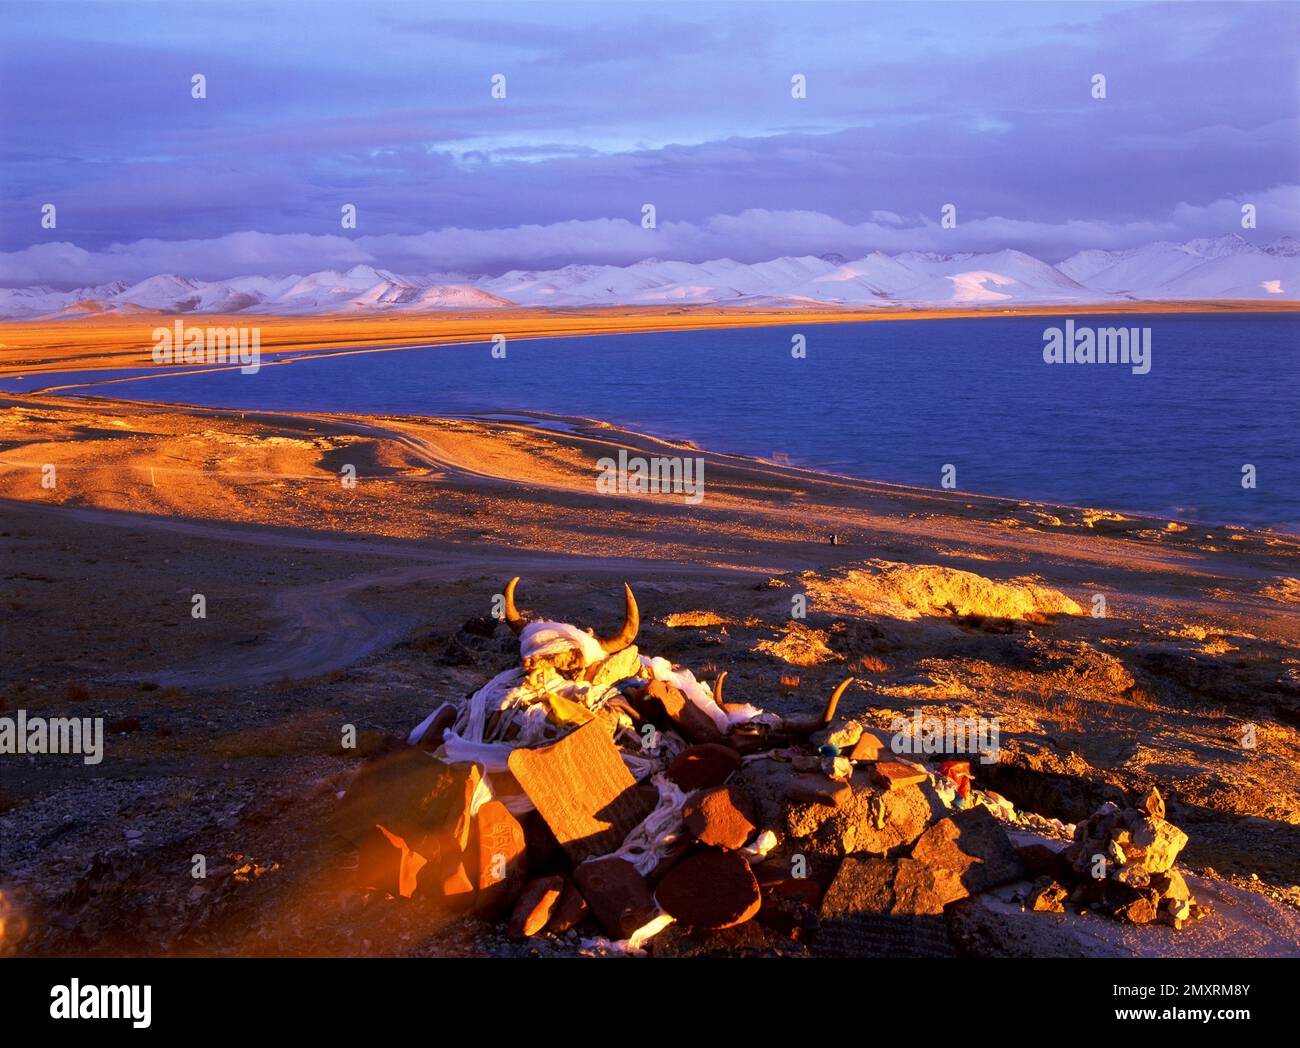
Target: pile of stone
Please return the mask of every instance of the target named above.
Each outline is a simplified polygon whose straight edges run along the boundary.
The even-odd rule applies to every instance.
[[[1210,908],[1197,902],[1174,863],[1188,839],[1184,832],[1167,820],[1164,798],[1153,786],[1135,806],[1122,809],[1109,801],[1076,827],[1073,843],[1060,854],[1035,854],[1030,862],[1038,875],[1026,902],[1035,911],[1064,912],[1067,901],[1081,910],[1100,910],[1130,924],[1148,924],[1158,920],[1180,930],[1186,922],[1208,916]]]
[[[1003,825],[1017,816],[1005,798],[973,788],[968,763],[950,760],[931,766],[893,752],[890,735],[837,714],[848,680],[813,714],[781,716],[725,699],[722,678],[706,689],[687,670],[638,654],[625,624],[619,647],[557,622],[522,625],[509,600],[506,621],[520,626],[521,665],[498,675],[464,701],[441,706],[412,732],[409,746],[370,761],[345,793],[335,827],[357,847],[357,886],[503,922],[512,936],[559,935],[605,950],[662,954],[701,951],[916,956],[952,955],[944,908],[995,886],[1035,876],[1031,907],[1059,911],[1070,900],[1132,920],[1186,920],[1195,906],[1171,863],[1187,837],[1164,820],[1157,793],[1140,809],[1102,811],[1076,828],[1076,843],[1060,854],[1041,844],[1018,849]],[[1105,877],[1080,877],[1098,848],[1106,855]],[[629,589],[629,621],[637,621]]]

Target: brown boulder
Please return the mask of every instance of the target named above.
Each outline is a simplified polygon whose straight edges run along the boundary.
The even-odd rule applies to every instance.
[[[695,794],[687,800],[682,812],[685,828],[700,842],[717,847],[737,849],[743,847],[756,831],[753,805],[744,793],[734,787],[722,786]]]
[[[930,787],[915,785],[896,790],[882,791],[867,784],[865,776],[859,772],[848,786],[849,795],[839,807],[789,801],[783,814],[784,827],[789,836],[797,840],[799,849],[806,852],[838,856],[859,853],[882,855],[916,840],[934,820],[946,811]]]
[[[631,863],[616,857],[609,856],[581,863],[574,871],[573,879],[590,909],[609,935],[616,940],[624,940],[655,917],[657,912],[646,881]]]
[[[1024,876],[1025,871],[1018,852],[1001,825],[983,806],[976,806],[943,819],[920,835],[912,849],[911,858],[923,863],[933,871],[939,896],[947,903]]]
[[[685,792],[721,785],[742,763],[740,754],[733,747],[712,743],[686,747],[670,764],[666,772],[667,777]]]
[[[718,929],[731,927],[749,920],[759,911],[762,899],[757,881],[747,862],[739,853],[710,849],[684,860],[667,874],[656,889],[655,898],[664,911],[684,924],[701,928]]]

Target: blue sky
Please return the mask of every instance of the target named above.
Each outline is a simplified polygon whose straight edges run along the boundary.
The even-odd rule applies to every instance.
[[[205,278],[374,264],[406,272],[484,272],[655,257],[757,259],[804,253],[1019,248],[1054,261],[1078,250],[1239,231],[1240,203],[1258,205],[1260,242],[1300,231],[1300,8],[1296,3],[601,3],[21,2],[0,1],[0,284],[86,283],[172,271]],[[342,204],[357,205],[357,229],[340,228]],[[957,205],[957,228],[939,228],[943,204]],[[57,205],[57,228],[40,228],[42,204]],[[655,204],[657,229],[640,228],[642,204]],[[207,76],[207,99],[191,98],[192,74]],[[791,98],[791,75],[807,76],[807,98]],[[506,99],[490,97],[492,74],[506,75]],[[1106,99],[1091,97],[1093,74],[1106,75]]]

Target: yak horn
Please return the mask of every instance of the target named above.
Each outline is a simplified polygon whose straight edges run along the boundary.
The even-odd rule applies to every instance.
[[[507,583],[504,592],[504,620],[516,635],[520,634],[526,624],[525,620],[519,613],[515,605],[514,596],[515,588],[520,580],[517,575]]]
[[[853,680],[852,676],[839,684],[833,692],[827,702],[822,715],[822,725],[829,725],[834,717],[840,698],[849,685]]]
[[[632,591],[629,585],[625,582],[625,609],[623,626],[617,634],[607,638],[600,637],[596,638],[603,651],[609,654],[617,652],[627,647],[635,640],[639,627],[639,611]]]
[[[713,687],[713,692],[712,697],[715,704],[721,708],[723,701],[723,692],[724,682],[727,676],[727,671],[723,671],[716,677]]]

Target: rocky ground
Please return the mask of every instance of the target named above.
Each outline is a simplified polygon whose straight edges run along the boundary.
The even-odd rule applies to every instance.
[[[975,783],[1044,820],[1004,828],[1066,845],[1051,819],[1080,824],[1107,801],[1128,809],[1155,786],[1188,840],[1177,861],[1189,887],[1216,912],[1181,929],[1029,909],[1033,880],[1013,881],[947,904],[944,929],[955,950],[993,953],[1300,953],[1295,912],[1300,899],[1300,663],[1296,644],[1300,542],[1278,535],[851,482],[748,460],[712,456],[706,502],[596,495],[590,463],[611,446],[665,447],[600,425],[566,434],[515,423],[222,414],[105,403],[9,398],[0,414],[3,669],[0,715],[104,717],[109,729],[104,763],[89,768],[76,758],[0,757],[0,904],[5,949],[24,953],[515,954],[579,953],[598,929],[513,941],[502,928],[423,902],[356,890],[357,851],[329,827],[361,766],[400,747],[410,729],[444,700],[457,701],[518,660],[518,642],[502,627],[478,627],[507,577],[524,575],[523,600],[548,616],[589,626],[617,621],[621,580],[634,585],[645,618],[637,645],[710,679],[726,670],[728,698],[792,716],[817,711],[834,683],[851,676],[841,714],[882,729],[902,715],[997,718],[1002,752],[997,764],[973,764]],[[674,926],[655,952],[799,953],[818,947],[753,921],[705,936]],[[340,463],[356,460],[363,480],[351,491],[336,483]],[[1035,587],[1056,591],[1067,603],[1022,602]],[[40,465],[59,463],[59,487],[40,488]],[[207,618],[191,617],[193,594],[205,594]],[[357,728],[356,748],[341,744],[347,724]]]

